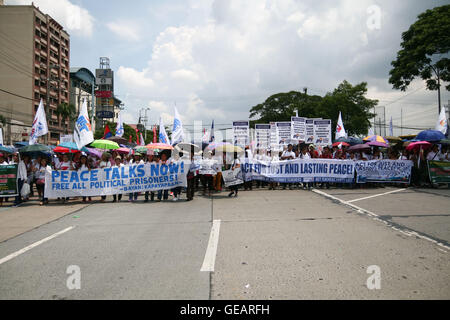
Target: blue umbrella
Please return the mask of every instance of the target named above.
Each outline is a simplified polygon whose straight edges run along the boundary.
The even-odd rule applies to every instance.
[[[85,152],[89,152],[89,151],[86,147],[82,147],[82,149],[80,150],[77,145],[76,143],[72,142],[64,142],[60,144],[57,146],[65,148],[72,150],[79,150]]]
[[[0,146],[0,152],[10,153],[14,153],[15,151],[14,149],[2,146]]]
[[[14,144],[14,148],[15,147],[19,149],[21,148],[29,145],[29,142],[25,141],[21,142],[18,142]]]
[[[414,140],[415,141],[422,141],[433,142],[437,142],[443,139],[445,139],[445,135],[441,132],[436,130],[426,130],[419,133]]]

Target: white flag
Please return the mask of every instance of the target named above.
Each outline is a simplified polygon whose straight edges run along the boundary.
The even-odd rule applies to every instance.
[[[142,132],[140,134],[140,146],[145,146],[145,141],[143,137]]]
[[[205,132],[202,138],[202,142],[205,143],[209,143],[210,140],[209,137],[210,136],[209,131],[205,131]]]
[[[117,124],[116,131],[115,135],[119,137],[122,137],[124,133],[124,128],[122,119],[121,114],[121,112],[119,112]]]
[[[38,137],[45,135],[48,133],[48,129],[45,111],[43,103],[43,100],[41,99],[39,106],[34,119],[30,136],[29,144],[32,145],[36,144]]]
[[[342,120],[341,113],[340,111],[336,129],[336,133],[335,138],[336,140],[340,138],[347,138],[347,136]]]
[[[175,113],[173,125],[172,136],[172,145],[174,145],[183,141],[184,139],[184,135],[183,126],[177,109],[175,106]]]
[[[159,136],[159,141],[160,143],[169,144],[169,138],[165,130],[164,124],[161,116],[160,118]]]
[[[74,139],[79,149],[90,143],[94,141],[93,134],[88,114],[86,101],[87,100],[83,99],[83,103],[80,110],[80,113],[76,122],[74,132]]]
[[[447,131],[447,126],[448,122],[447,121],[445,107],[442,107],[439,116],[438,120],[436,124],[436,130],[441,132],[445,135]]]
[[[0,146],[3,146],[3,130],[4,129],[0,128]]]

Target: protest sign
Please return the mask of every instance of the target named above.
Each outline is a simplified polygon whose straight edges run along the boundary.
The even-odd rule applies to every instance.
[[[45,197],[52,199],[60,197],[98,196],[150,191],[165,190],[171,189],[175,187],[187,187],[186,175],[191,163],[180,161],[169,164],[150,163],[135,165],[127,165],[120,167],[105,168],[82,171],[70,171],[64,170],[58,171],[48,168],[46,172],[45,181]]]
[[[270,124],[257,124],[255,125],[256,143],[256,148],[259,149],[269,149],[271,141],[271,130],[270,132],[271,127]]]
[[[276,123],[278,142],[279,145],[284,145],[284,146],[289,144],[291,139],[291,122],[276,122]]]
[[[244,148],[249,144],[249,121],[235,121],[234,120],[233,125],[234,145]]]
[[[292,129],[291,135],[292,133],[291,139],[297,141],[305,141],[306,125],[306,118],[298,117],[291,117]]]
[[[222,171],[222,176],[225,183],[225,187],[227,188],[231,186],[239,185],[244,183],[242,176],[242,173],[239,167],[234,170],[228,170]]]
[[[331,145],[332,143],[332,138],[331,127],[332,123],[331,120],[316,120],[315,118],[314,123],[314,144],[317,146],[324,146]]]
[[[428,161],[428,168],[430,180],[433,184],[442,183],[450,183],[450,162],[448,161]]]
[[[354,178],[354,161],[350,160],[318,159],[311,159],[307,160],[299,159],[284,161],[279,161],[265,162],[246,159],[241,166],[243,176],[245,181],[257,180],[260,181],[284,183],[315,182],[325,182],[352,183]]]
[[[314,143],[314,119],[305,119],[305,142],[306,144],[310,144]]]
[[[385,182],[408,183],[410,182],[411,175],[411,171],[413,164],[413,162],[409,160],[372,160],[370,161],[356,161],[355,166],[356,171],[357,175],[357,183],[376,182]]]
[[[17,177],[18,165],[0,165],[0,197],[8,197],[15,196],[18,194],[17,185]]]

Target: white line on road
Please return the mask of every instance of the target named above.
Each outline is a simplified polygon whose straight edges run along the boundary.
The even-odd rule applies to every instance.
[[[450,247],[449,247],[442,243],[423,235],[418,234],[414,231],[410,231],[400,230],[390,223],[386,221],[381,219],[378,215],[370,211],[357,206],[349,202],[345,201],[326,193],[319,190],[313,189],[312,191],[316,193],[321,195],[339,202],[344,205],[351,207],[356,210],[360,213],[368,215],[372,217],[376,221],[384,223],[392,229],[399,232],[404,234],[410,237],[413,236],[429,241],[447,250],[450,250]]]
[[[348,201],[347,202],[347,203],[351,203],[359,201],[364,200],[381,196],[398,192],[406,190],[407,189],[399,189],[395,190],[387,192],[380,194],[378,194],[361,198]]]
[[[0,265],[24,253],[32,249],[33,248],[38,246],[48,241],[57,237],[58,236],[71,230],[75,227],[71,226],[50,236],[45,238],[30,245],[5,257],[1,259],[0,260]]]
[[[212,226],[208,245],[204,259],[204,261],[200,271],[203,272],[214,272],[215,262],[218,244],[221,220],[214,220]]]

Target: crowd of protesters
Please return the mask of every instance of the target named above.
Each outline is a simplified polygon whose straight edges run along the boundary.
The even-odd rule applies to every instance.
[[[208,197],[214,192],[220,192],[225,189],[221,171],[239,169],[242,162],[245,158],[252,158],[256,160],[268,162],[284,160],[321,158],[325,159],[360,160],[364,161],[385,159],[396,160],[413,160],[413,166],[411,178],[411,185],[417,187],[430,184],[427,171],[427,160],[450,161],[449,146],[435,144],[430,149],[415,149],[408,151],[404,148],[382,148],[374,147],[356,152],[348,150],[348,146],[321,147],[317,148],[313,145],[289,145],[280,152],[260,149],[253,152],[248,148],[242,153],[223,153],[216,155],[214,151],[205,153],[201,155],[187,154],[179,154],[175,156],[169,152],[153,152],[149,154],[136,153],[132,154],[120,154],[115,151],[105,152],[99,158],[80,152],[68,154],[55,154],[50,157],[39,156],[32,158],[26,155],[20,157],[18,153],[10,155],[6,154],[0,154],[0,165],[18,164],[18,190],[22,190],[25,183],[29,185],[29,194],[20,194],[14,198],[14,205],[18,205],[24,201],[29,201],[31,197],[37,196],[41,205],[47,204],[49,200],[44,197],[45,179],[45,173],[48,167],[54,170],[72,170],[83,171],[108,167],[119,167],[130,164],[156,163],[168,164],[181,158],[190,158],[191,164],[187,177],[186,200],[192,201],[196,191]],[[314,186],[328,188],[333,185],[342,188],[346,184],[314,183],[292,184],[267,183],[259,181],[250,181],[229,188],[229,197],[237,196],[239,189],[250,190],[254,188],[267,188],[272,191],[278,188],[289,189],[297,188],[310,189]],[[139,195],[143,196],[143,201],[168,201],[170,196],[172,201],[178,201],[182,194],[183,188],[179,187],[170,190],[161,190],[153,192],[135,193],[125,194],[130,202],[138,201]],[[112,195],[112,202],[122,201],[123,194]],[[82,202],[89,202],[93,201],[92,197],[82,197]],[[209,171],[199,167],[196,160],[201,160],[202,166],[207,166]],[[107,200],[107,196],[102,196],[95,200],[102,202]],[[9,199],[0,197],[0,206]],[[63,198],[55,201],[66,202],[70,198]],[[352,183],[350,187],[356,186]]]

